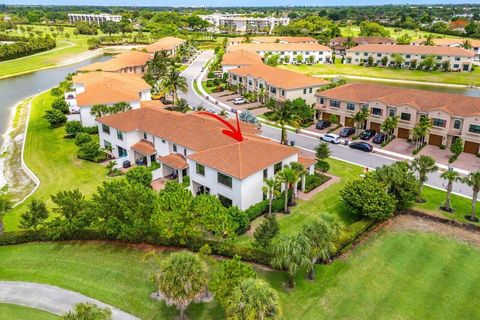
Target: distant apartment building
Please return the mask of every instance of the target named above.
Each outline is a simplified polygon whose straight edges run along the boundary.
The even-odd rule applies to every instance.
[[[329,47],[316,43],[243,43],[237,45],[231,46],[227,48],[228,53],[237,50],[245,50],[258,53],[262,58],[273,55],[278,55],[278,64],[300,64],[307,63],[311,64],[320,63],[332,63],[332,51]],[[298,61],[300,57],[302,60]]]
[[[432,40],[435,45],[438,46],[452,47],[463,48],[466,44],[470,44],[471,48],[467,49],[473,51],[475,55],[475,60],[480,62],[480,40],[473,39],[455,38],[444,38],[440,39],[434,39]],[[425,39],[420,39],[412,43],[412,45],[423,45]]]
[[[245,37],[237,37],[228,39],[228,46],[236,45],[247,42],[256,44],[267,43],[319,43],[315,38],[309,37],[282,36],[271,36],[265,37],[257,36],[255,37],[251,37],[248,39]]]
[[[201,15],[200,17],[212,25],[211,30],[217,32],[225,30],[225,31],[236,32],[254,32],[271,33],[276,26],[284,26],[289,24],[290,20],[288,17],[279,17],[279,18],[271,16],[267,17],[258,17],[241,14],[229,14],[215,13],[210,15]]]
[[[380,37],[353,37],[349,38],[345,37],[336,37],[331,39],[329,46],[331,48],[336,52],[341,54],[345,54],[345,50],[350,48],[354,46],[368,44],[385,44],[392,45],[396,43],[394,39],[390,38]]]
[[[263,92],[266,98],[272,98],[278,101],[293,100],[297,98],[302,98],[307,104],[311,105],[315,104],[316,100],[315,95],[316,91],[329,82],[322,79],[313,77],[295,72],[276,68],[262,64],[254,64],[252,65],[229,70],[228,82],[239,87],[241,93],[254,92],[258,94]]]
[[[90,23],[94,23],[99,25],[105,22],[110,21],[119,22],[123,19],[121,15],[99,14],[89,14],[73,13],[69,13],[68,16],[70,23],[74,24],[81,21]]]
[[[150,53],[146,52],[138,51],[134,50],[118,54],[111,59],[107,61],[102,62],[98,62],[79,68],[78,71],[83,72],[102,71],[106,72],[125,73],[133,73],[141,75],[146,71],[146,64],[152,57]]]
[[[480,98],[454,94],[428,91],[373,84],[353,83],[316,93],[318,117],[327,120],[333,115],[337,115],[341,124],[350,127],[354,127],[354,115],[363,108],[368,108],[370,116],[363,127],[381,132],[381,125],[387,117],[398,116],[399,122],[394,134],[399,138],[405,139],[412,138],[412,130],[422,117],[427,117],[431,120],[432,126],[429,134],[426,138],[427,143],[431,145],[443,145],[450,147],[453,141],[459,137],[464,141],[464,152],[475,154],[480,153]]]
[[[417,66],[428,56],[434,56],[437,67],[441,68],[442,64],[447,61],[450,63],[450,69],[453,71],[471,71],[474,60],[474,52],[465,49],[453,47],[431,46],[397,45],[369,44],[367,45],[360,45],[346,50],[346,56],[343,63],[359,65],[367,63],[369,57],[372,57],[374,65],[382,66],[382,59],[387,56],[388,62],[387,66],[393,64],[394,55],[400,55],[404,61],[400,67],[409,68],[415,59]]]

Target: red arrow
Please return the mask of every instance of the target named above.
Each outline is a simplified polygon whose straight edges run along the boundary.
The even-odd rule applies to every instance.
[[[212,117],[221,122],[229,128],[229,130],[226,129],[222,130],[222,133],[233,138],[234,139],[240,142],[244,141],[243,140],[243,136],[242,135],[238,117],[238,113],[236,113],[236,124],[237,128],[234,128],[234,126],[224,119],[217,115],[212,113],[202,111],[198,114],[203,114]]]

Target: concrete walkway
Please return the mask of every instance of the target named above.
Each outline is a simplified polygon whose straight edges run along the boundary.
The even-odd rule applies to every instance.
[[[42,310],[58,315],[62,315],[72,310],[77,303],[84,303],[89,302],[103,308],[110,308],[112,311],[112,319],[117,320],[138,320],[140,319],[113,307],[91,298],[85,296],[76,292],[67,290],[57,287],[43,284],[27,282],[0,281],[0,303],[5,303],[19,305]]]

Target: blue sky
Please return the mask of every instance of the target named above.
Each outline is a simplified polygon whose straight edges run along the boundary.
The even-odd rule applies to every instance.
[[[352,5],[371,5],[394,4],[439,4],[443,3],[458,4],[466,3],[475,4],[480,4],[480,0],[388,0],[300,0],[245,0],[241,1],[235,0],[0,0],[0,3],[11,4],[29,5],[33,4],[54,5],[60,5],[64,4],[71,5],[98,5],[113,6],[117,5],[138,6],[282,6],[286,5],[319,6]]]

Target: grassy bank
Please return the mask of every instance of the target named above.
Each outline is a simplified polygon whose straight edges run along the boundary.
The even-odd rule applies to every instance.
[[[0,320],[49,320],[60,319],[59,317],[53,314],[39,310],[21,306],[9,304],[0,303]]]

